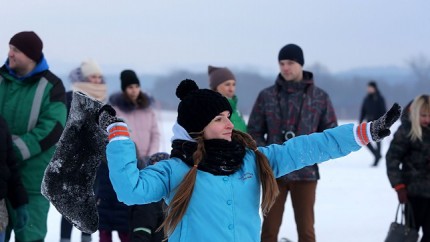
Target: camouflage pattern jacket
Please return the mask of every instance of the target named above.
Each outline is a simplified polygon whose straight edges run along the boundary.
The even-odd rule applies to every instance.
[[[279,75],[274,85],[262,90],[259,94],[251,112],[248,123],[248,132],[256,141],[258,146],[265,146],[271,144],[280,144],[284,142],[284,133],[288,131],[294,131],[296,136],[320,132],[326,129],[336,127],[337,125],[337,119],[330,99],[327,93],[314,85],[313,76],[311,72],[303,71],[303,81],[297,82],[285,81],[281,75]],[[302,180],[309,181],[318,180],[320,177],[317,165],[312,165],[290,173],[281,178],[295,181]]]
[[[387,170],[387,174],[392,187],[394,187],[399,184],[405,184],[409,195],[430,198],[430,128],[422,128],[422,141],[417,141],[413,142],[410,140],[409,133],[411,129],[411,125],[410,122],[404,120],[396,132],[386,155]]]

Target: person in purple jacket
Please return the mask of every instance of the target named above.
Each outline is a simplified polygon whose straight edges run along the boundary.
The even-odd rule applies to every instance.
[[[401,108],[397,103],[382,117],[372,123],[347,124],[319,133],[297,137],[281,144],[258,147],[253,139],[248,134],[235,130],[230,118],[232,109],[227,99],[217,92],[207,89],[199,89],[195,82],[187,79],[181,82],[175,92],[179,100],[177,121],[173,128],[171,159],[161,161],[142,170],[138,170],[135,144],[130,138],[130,133],[125,122],[115,116],[115,111],[110,105],[103,105],[98,114],[99,127],[107,131],[109,139],[106,151],[111,182],[119,200],[128,205],[137,204],[145,204],[165,199],[167,205],[166,218],[162,226],[170,242],[189,241],[217,242],[222,241],[260,241],[260,204],[263,214],[267,213],[278,195],[278,188],[275,179],[300,168],[343,156],[358,150],[372,139],[377,142],[390,134],[389,128],[400,116]]]

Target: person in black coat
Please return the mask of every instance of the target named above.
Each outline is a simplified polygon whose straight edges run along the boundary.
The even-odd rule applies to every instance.
[[[403,109],[408,113],[395,133],[392,141],[386,155],[386,165],[387,173],[391,186],[397,194],[398,201],[402,204],[406,204],[406,210],[412,208],[414,223],[412,224],[417,230],[422,229],[422,236],[420,241],[430,241],[430,95],[418,95],[411,104],[408,109]]]
[[[4,240],[5,232],[9,217],[6,208],[6,199],[16,211],[16,222],[14,230],[18,231],[24,227],[28,220],[28,213],[26,209],[26,204],[28,204],[28,195],[21,181],[16,160],[14,155],[11,135],[6,122],[2,116],[0,116],[0,241]]]
[[[108,167],[106,162],[101,162],[101,163],[97,171],[97,177],[98,183],[96,191],[97,203],[97,207],[99,215],[99,234],[100,242],[107,242],[112,241],[112,237],[113,231],[118,231],[118,236],[121,242],[129,242],[129,235],[128,206],[123,203],[118,201],[116,193],[113,189],[112,184],[109,178],[109,172]]]
[[[164,238],[164,234],[163,230],[158,231],[156,230],[160,227],[164,220],[164,214],[163,209],[165,205],[163,200],[148,204],[130,206],[129,218],[130,228],[130,242],[162,242]],[[148,165],[152,165],[159,161],[169,159],[170,157],[168,153],[162,152],[157,152],[149,157],[146,162],[142,161],[138,161],[138,168],[142,169]]]
[[[365,119],[368,121],[374,120],[382,115],[386,112],[386,107],[385,100],[379,90],[375,81],[369,81],[367,88],[367,94],[363,102],[360,115],[359,122],[360,124]],[[368,148],[374,156],[375,160],[372,166],[376,167],[378,164],[382,156],[381,153],[381,143],[377,142],[375,147],[371,142],[367,146]]]

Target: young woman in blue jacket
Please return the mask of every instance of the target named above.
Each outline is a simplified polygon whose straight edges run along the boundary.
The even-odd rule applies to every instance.
[[[164,198],[168,206],[165,220],[162,226],[170,242],[183,241],[260,241],[260,203],[263,215],[269,210],[278,193],[275,178],[309,165],[344,156],[365,146],[370,140],[379,141],[390,134],[389,127],[400,117],[401,109],[396,103],[384,116],[373,122],[357,125],[349,124],[314,134],[301,136],[290,140],[281,145],[272,145],[264,147],[257,147],[254,140],[247,134],[233,130],[233,125],[229,119],[232,109],[227,99],[217,92],[206,89],[199,89],[193,80],[183,80],[178,86],[176,94],[181,101],[178,106],[177,121],[173,128],[173,132],[171,158],[141,170],[137,170],[135,145],[129,137],[127,125],[115,116],[115,111],[107,104],[99,112],[99,125],[108,132],[110,140],[106,150],[111,181],[119,200],[129,205],[151,203]]]

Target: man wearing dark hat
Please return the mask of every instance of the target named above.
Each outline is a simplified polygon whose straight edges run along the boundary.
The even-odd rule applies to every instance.
[[[42,52],[43,46],[42,41],[34,31],[24,31],[16,34],[10,39],[8,57],[5,63],[0,69],[0,114],[4,117],[10,128],[13,138],[13,145],[14,153],[18,161],[23,183],[29,196],[29,203],[23,210],[7,206],[11,221],[8,227],[6,241],[8,241],[12,230],[14,230],[15,241],[43,241],[47,232],[47,218],[49,207],[49,202],[41,193],[41,183],[45,169],[55,151],[55,145],[62,133],[66,118],[65,89],[61,80],[50,71],[46,60]],[[23,227],[16,226],[25,222]]]
[[[271,144],[280,144],[296,136],[319,132],[337,126],[337,119],[330,98],[326,92],[314,85],[313,73],[303,70],[304,60],[303,51],[298,45],[288,44],[281,49],[278,56],[278,60],[280,71],[274,84],[260,92],[252,110],[248,123],[248,132],[257,142],[260,147]],[[275,203],[263,221],[261,242],[277,242],[279,230],[282,220],[287,195],[290,193],[297,227],[299,242],[315,242],[314,221],[314,207],[317,181],[320,177],[317,165],[312,165],[283,176],[277,180],[280,193]]]
[[[379,90],[375,81],[370,81],[367,86],[367,94],[363,101],[361,109],[359,121],[360,123],[364,120],[371,121],[375,119],[379,115],[386,112],[386,107],[385,100]],[[377,166],[382,156],[381,153],[381,143],[376,141],[376,147],[374,147],[374,144],[370,143],[367,146],[370,151],[374,157],[374,161],[372,165],[373,167]]]

